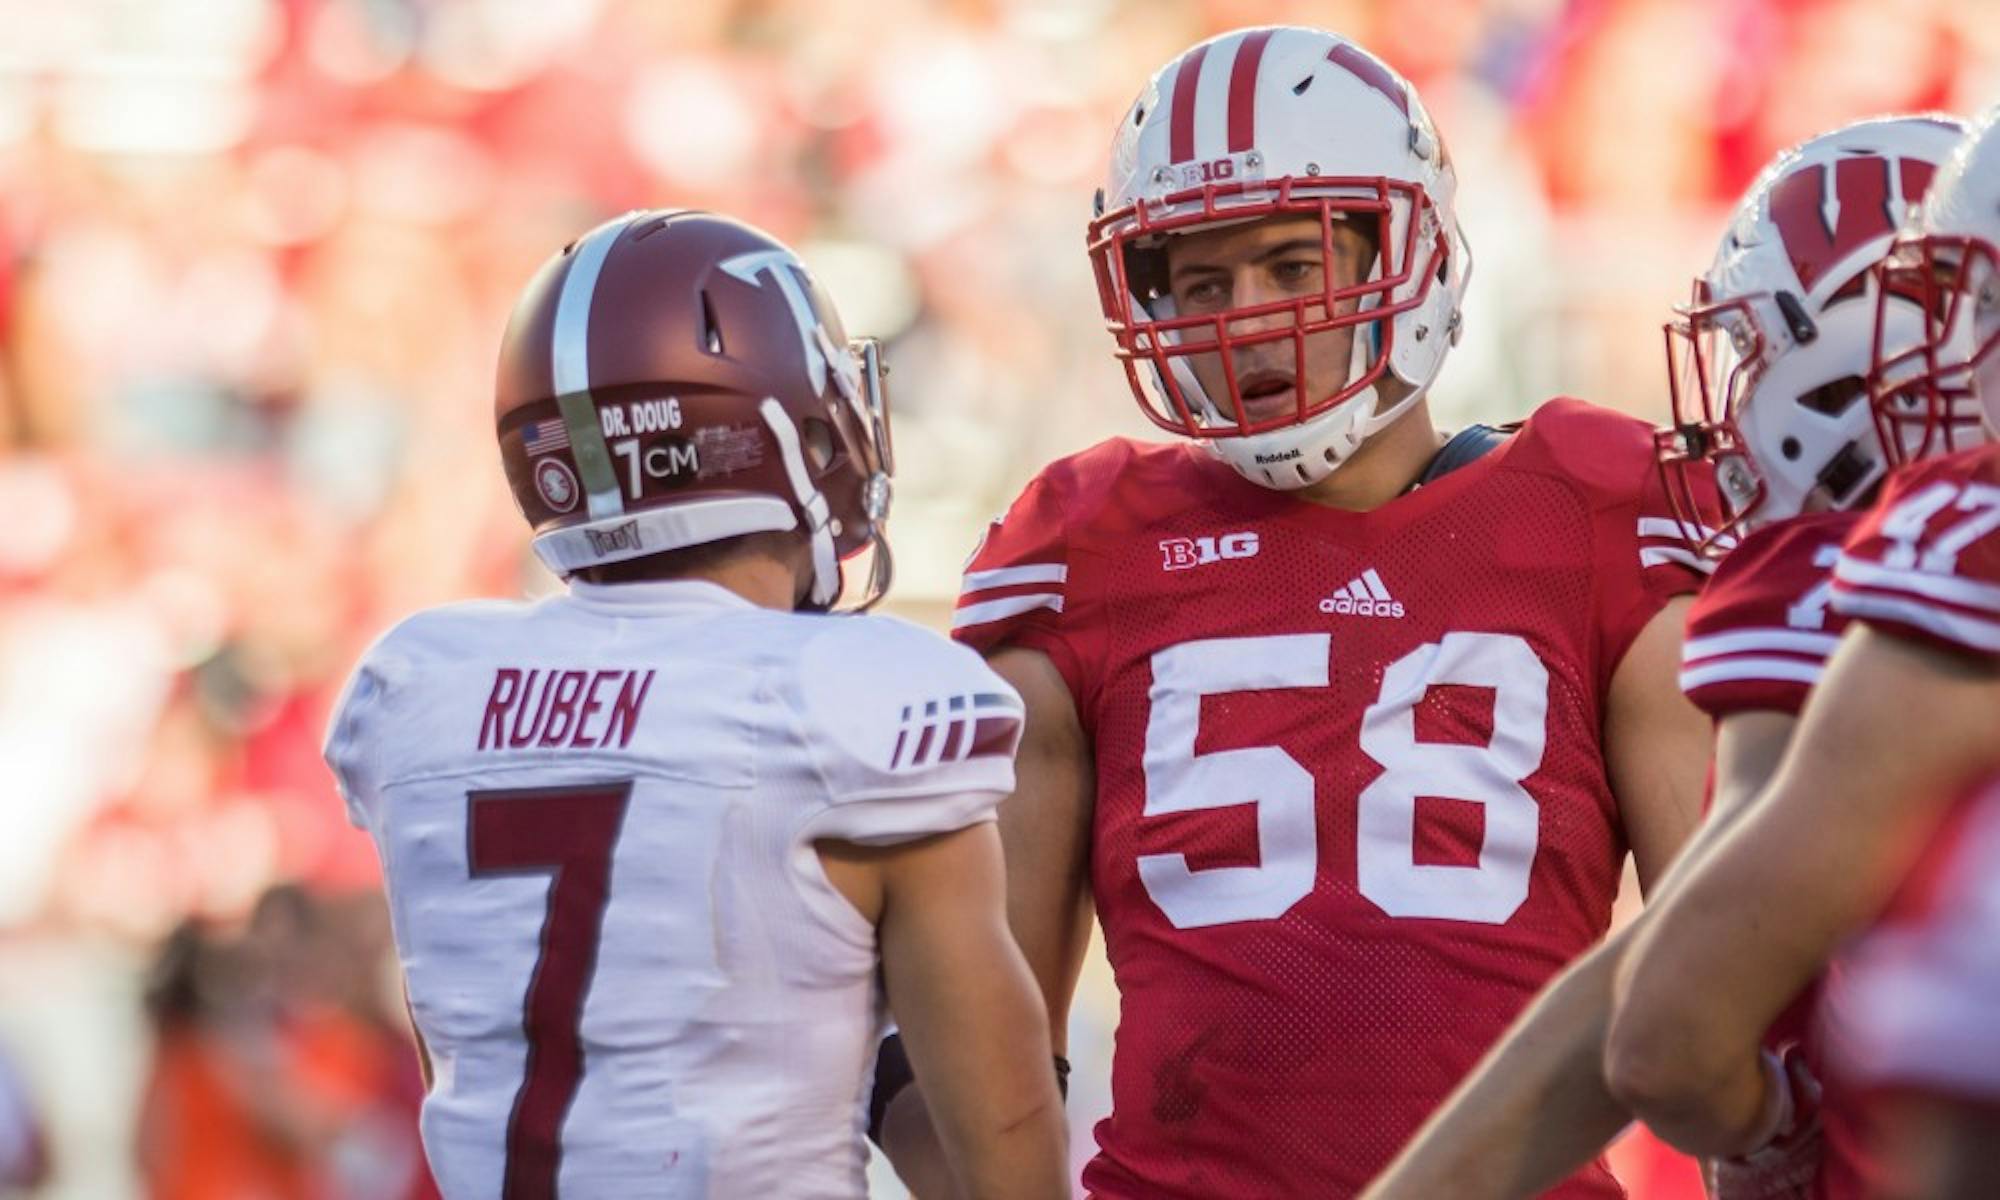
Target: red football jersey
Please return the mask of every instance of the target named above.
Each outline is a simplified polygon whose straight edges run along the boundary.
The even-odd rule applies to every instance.
[[[1083,1184],[1106,1200],[1351,1195],[1379,1171],[1541,986],[1605,931],[1625,847],[1599,744],[1610,677],[1632,639],[1671,596],[1697,589],[1702,578],[1676,537],[1644,423],[1573,401],[1553,401],[1486,456],[1371,512],[1337,511],[1251,484],[1194,446],[1111,441],[1047,467],[989,532],[966,572],[953,634],[986,652],[1012,643],[1045,651],[1066,679],[1097,754],[1091,883],[1122,1000],[1108,1117]],[[1600,1164],[1579,1173],[1558,1195],[1619,1196],[1617,1184]]]
[[[1688,611],[1680,686],[1693,703],[1717,720],[1741,711],[1799,712],[1833,649],[1846,619],[1830,611],[1832,572],[1845,539],[1861,518],[1851,511],[1803,515],[1752,531],[1724,558]]]
[[[1837,643],[1845,618],[1830,609],[1834,571],[1843,543],[1864,518],[1858,511],[1802,515],[1752,531],[1724,558],[1689,610],[1680,683],[1691,701],[1718,721],[1747,710],[1798,714]],[[1773,1049],[1799,1042],[1815,1075],[1822,1074],[1823,1051],[1819,1043],[1821,984],[1817,979],[1800,993],[1766,1032],[1765,1043]],[[1824,1133],[1821,1177],[1831,1179],[1855,1174],[1863,1147],[1852,1115],[1837,1101],[1821,1109]]]
[[[1919,1092],[1962,1098],[1982,1105],[2000,1104],[2000,1024],[1993,1015],[2000,1004],[2000,778],[1973,788],[1955,805],[1876,924],[1842,950],[1828,994],[1826,1098],[1852,1145],[1852,1153],[1828,1159],[1815,1195],[1823,1200],[1852,1200],[1886,1194],[1910,1194],[1890,1177],[1892,1157],[1879,1154],[1884,1105],[1890,1093]]]
[[[2000,485],[2000,446],[1987,446],[1911,465],[1892,477],[1882,498],[1851,533],[1836,568],[1832,611],[1897,636],[1908,637],[1987,661],[2000,656]],[[1828,1150],[1814,1195],[1822,1200],[1845,1200],[1876,1194],[1884,1183],[1882,1165],[1869,1152],[1877,1137],[1872,1107],[1849,1073],[1829,1071],[1821,1110]],[[1835,1063],[1851,1057],[1846,1041],[1866,1025],[1855,1020],[1845,958],[1836,961],[1824,985],[1817,1036],[1825,1046],[1823,1058]]]
[[[1834,610],[1881,629],[1985,660],[2000,659],[2000,443],[1909,466],[1893,477],[1883,498],[1849,540],[1836,571]]]

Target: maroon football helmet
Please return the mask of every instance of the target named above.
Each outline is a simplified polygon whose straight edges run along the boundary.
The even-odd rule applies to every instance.
[[[840,562],[873,545],[874,572],[860,607],[868,607],[886,590],[890,563],[884,532],[892,471],[887,405],[875,343],[848,340],[832,305],[791,249],[759,230],[725,217],[683,209],[627,213],[592,230],[542,265],[515,306],[500,353],[495,414],[503,464],[515,499],[534,530],[534,551],[557,575],[755,532],[797,530],[810,542],[814,572],[808,607],[829,609],[841,593]]]

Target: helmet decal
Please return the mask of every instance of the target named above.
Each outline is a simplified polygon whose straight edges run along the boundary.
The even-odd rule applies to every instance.
[[[1913,200],[1922,196],[1936,165],[1916,158],[1884,156],[1844,157],[1830,164],[1816,162],[1781,179],[1771,192],[1770,217],[1781,238],[1800,283],[1810,292],[1823,280],[1826,272],[1872,242],[1893,236]]]
[[[1381,63],[1351,44],[1341,43],[1328,51],[1327,60],[1342,68],[1385,96],[1407,118],[1410,114],[1410,101],[1403,85],[1386,70]]]
[[[766,278],[775,281],[797,323],[802,347],[816,392],[823,392],[827,382],[828,362],[821,348],[826,336],[801,283],[802,265],[794,254],[781,247],[734,256],[718,263],[721,270],[755,287],[762,287]]]

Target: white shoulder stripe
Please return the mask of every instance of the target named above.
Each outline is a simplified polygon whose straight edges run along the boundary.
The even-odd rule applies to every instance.
[[[1661,537],[1677,539],[1684,539],[1690,535],[1703,539],[1716,537],[1717,530],[1695,523],[1684,524],[1676,519],[1656,517],[1640,517],[1637,521],[1637,535],[1643,537]],[[1733,547],[1737,540],[1734,536],[1726,534],[1717,539],[1718,544],[1725,547]]]
[[[1981,651],[2000,652],[2000,623],[1953,612],[1921,601],[1872,593],[1836,592],[1832,603],[1836,611],[1853,618],[1888,620],[1913,626],[1946,640]]]
[[[951,626],[954,631],[1003,619],[1040,608],[1047,608],[1060,613],[1063,609],[1063,596],[1051,593],[1038,593],[1008,597],[961,607],[954,612]]]
[[[1677,546],[1647,546],[1641,548],[1639,556],[1642,568],[1656,566],[1668,563],[1677,563],[1691,568],[1703,574],[1711,574],[1715,568],[1715,562],[1698,557],[1688,550]]]
[[[1816,684],[1823,671],[1823,665],[1794,659],[1766,658],[1733,658],[1686,669],[1679,674],[1679,686],[1684,693],[1715,683],[1750,681]]]
[[[960,595],[965,595],[984,590],[1005,586],[1034,583],[1062,583],[1066,581],[1067,565],[1060,563],[1024,565],[969,572],[964,575]]]
[[[1902,570],[1893,569],[1843,553],[1835,570],[1836,581],[1847,585],[1907,593],[1966,607],[1984,609],[2000,615],[2000,587],[1971,580],[1912,569]]]
[[[1684,525],[1679,521],[1669,518],[1641,516],[1637,521],[1637,533],[1642,536],[1684,537],[1686,532],[1692,532],[1704,537],[1712,535],[1715,531],[1708,527],[1693,523]]]
[[[1839,639],[1835,634],[1779,628],[1752,628],[1690,639],[1683,645],[1683,661],[1691,663],[1703,658],[1752,651],[1790,652],[1825,657],[1832,652]]]

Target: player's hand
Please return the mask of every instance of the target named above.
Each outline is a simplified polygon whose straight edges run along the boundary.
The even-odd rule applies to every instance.
[[[1713,1200],[1808,1200],[1820,1166],[1824,1141],[1819,1116],[1821,1088],[1795,1043],[1788,1043],[1768,1059],[1773,1087],[1782,1091],[1774,1099],[1783,1115],[1771,1137],[1759,1148],[1741,1156],[1704,1160],[1704,1181]]]

